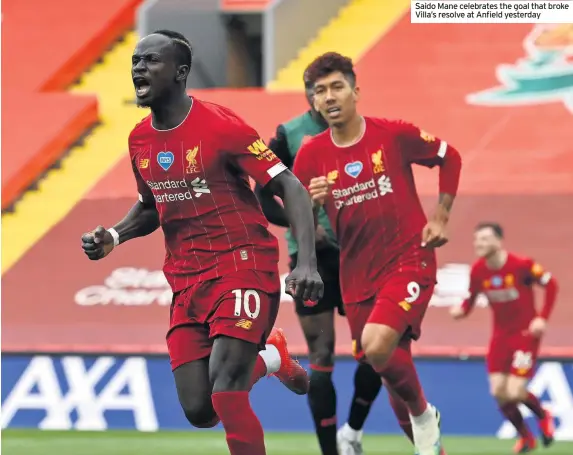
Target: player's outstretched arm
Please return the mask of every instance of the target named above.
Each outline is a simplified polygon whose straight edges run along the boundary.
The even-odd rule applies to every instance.
[[[323,291],[323,284],[316,268],[317,264],[315,248],[315,220],[311,201],[308,192],[302,184],[289,170],[285,170],[272,179],[267,185],[268,189],[283,200],[284,210],[298,245],[298,257],[297,266],[287,278],[287,291],[295,297],[305,300],[316,301],[322,297]]]
[[[155,231],[159,226],[159,217],[154,203],[146,203],[139,200],[130,210],[124,218],[112,228],[106,230],[103,226],[99,226],[91,232],[87,233],[82,236],[82,248],[90,260],[98,260],[103,258],[109,254],[115,247],[122,243],[131,239],[148,235]]]

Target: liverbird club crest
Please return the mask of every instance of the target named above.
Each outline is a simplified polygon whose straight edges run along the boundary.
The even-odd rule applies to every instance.
[[[186,155],[186,159],[188,163],[187,167],[186,168],[186,173],[189,174],[193,174],[198,172],[197,163],[197,158],[196,158],[199,150],[199,146],[195,146],[194,148],[188,150]]]
[[[558,25],[537,25],[526,37],[524,41],[526,56],[512,64],[500,64],[496,69],[496,75],[501,85],[468,95],[465,99],[467,103],[477,105],[500,106],[540,104],[556,102],[562,102],[573,113],[573,24],[560,24]]]

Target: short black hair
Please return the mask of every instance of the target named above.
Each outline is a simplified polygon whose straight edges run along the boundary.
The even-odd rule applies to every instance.
[[[304,72],[303,75],[303,81],[306,89],[312,89],[314,85],[313,81],[310,79],[309,74],[309,68],[307,67]]]
[[[191,43],[185,36],[180,33],[175,31],[161,29],[163,30],[155,30],[152,34],[159,34],[164,36],[170,38],[175,49],[176,53],[177,63],[180,65],[187,65],[191,69],[193,54],[193,48]]]
[[[492,230],[497,238],[502,239],[504,238],[504,231],[502,227],[499,223],[495,222],[481,222],[476,225],[475,231],[477,231],[488,228]]]
[[[354,70],[354,66],[351,58],[347,57],[335,52],[328,52],[316,58],[308,67],[305,72],[305,73],[309,80],[313,85],[319,79],[329,75],[335,72],[341,72],[353,88],[356,84],[356,74]]]

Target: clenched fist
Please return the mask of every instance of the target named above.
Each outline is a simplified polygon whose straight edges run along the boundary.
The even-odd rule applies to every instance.
[[[290,295],[294,298],[306,301],[316,302],[323,297],[324,289],[324,285],[319,273],[318,272],[315,267],[308,267],[297,265],[291,273],[286,277],[286,293]]]
[[[309,185],[309,192],[311,196],[312,200],[315,205],[323,205],[329,195],[330,191],[330,184],[326,177],[324,176],[320,177],[312,178]]]
[[[81,239],[82,241],[82,248],[90,260],[98,260],[103,258],[109,254],[114,248],[114,240],[110,232],[102,226],[98,226],[97,228],[90,232],[83,235]]]

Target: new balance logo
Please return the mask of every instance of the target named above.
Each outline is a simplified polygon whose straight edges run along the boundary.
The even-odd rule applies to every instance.
[[[389,193],[393,193],[393,190],[391,182],[389,178],[385,175],[383,175],[377,180],[380,195],[383,196]]]
[[[250,330],[252,327],[252,322],[251,320],[241,319],[234,325],[237,327],[242,328],[246,330]]]
[[[210,191],[208,187],[207,186],[205,179],[201,179],[197,177],[191,183],[191,185],[195,194],[195,197],[199,198],[202,194],[210,193]]]

